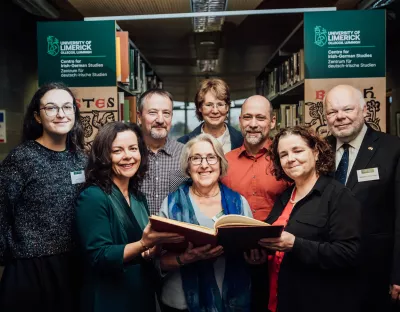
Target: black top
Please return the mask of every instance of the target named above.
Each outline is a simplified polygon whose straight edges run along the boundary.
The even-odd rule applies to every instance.
[[[243,137],[240,131],[239,131],[227,124],[226,123],[226,127],[227,125],[230,136],[231,142],[231,150],[241,147],[243,143]],[[188,134],[181,137],[177,140],[179,142],[185,144],[190,140],[195,137],[201,134],[201,131],[203,124],[202,122],[201,124]]]
[[[357,274],[355,268],[358,264],[358,254],[360,242],[360,224],[361,220],[360,205],[350,190],[330,177],[321,176],[307,196],[295,204],[285,230],[296,237],[293,249],[285,254],[281,266],[278,281],[278,308],[279,312],[304,311],[310,312],[317,311],[357,311],[358,299],[354,292],[357,281]],[[282,212],[290,198],[293,187],[289,187],[277,200],[266,222],[271,223],[275,222]]]
[[[69,251],[73,248],[72,233],[74,210],[74,202],[81,184],[72,184],[71,172],[83,170],[86,164],[86,158],[83,153],[66,151],[58,152],[48,149],[35,141],[28,141],[16,147],[5,159],[0,165],[0,263],[9,257],[18,259],[53,255]]]

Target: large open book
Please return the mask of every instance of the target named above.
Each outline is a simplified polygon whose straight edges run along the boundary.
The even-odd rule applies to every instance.
[[[184,250],[187,246],[188,242],[192,242],[195,247],[197,247],[209,244],[213,246],[222,245],[224,250],[241,251],[255,248],[259,248],[258,241],[262,238],[272,238],[279,237],[283,229],[283,226],[272,226],[266,223],[245,216],[237,215],[225,215],[219,218],[215,223],[213,229],[201,226],[178,221],[158,216],[152,215],[149,219],[152,227],[155,231],[176,233],[180,234],[186,238],[185,242],[180,244],[168,244],[163,246],[164,249],[176,251]]]

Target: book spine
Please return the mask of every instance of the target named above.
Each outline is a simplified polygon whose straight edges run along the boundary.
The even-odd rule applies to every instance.
[[[121,51],[120,53],[121,48],[120,37],[116,37],[116,71],[117,81],[120,82],[121,82]]]

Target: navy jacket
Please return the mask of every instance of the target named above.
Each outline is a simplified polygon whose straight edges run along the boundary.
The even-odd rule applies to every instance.
[[[231,150],[241,147],[243,143],[243,137],[241,133],[241,132],[232,127],[227,124],[228,130],[230,135],[231,143]],[[203,125],[203,123],[202,123],[191,132],[179,138],[177,141],[182,143],[185,144],[191,139],[195,137],[200,134],[201,134],[201,129]]]

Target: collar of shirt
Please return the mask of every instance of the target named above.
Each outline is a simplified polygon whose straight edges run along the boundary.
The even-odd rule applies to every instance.
[[[173,152],[172,143],[172,141],[167,137],[165,145],[161,147],[158,151],[158,152],[162,152],[161,151],[170,156],[172,156]],[[148,150],[150,154],[155,154],[157,153],[155,153],[149,149]]]
[[[319,176],[316,182],[313,187],[306,196],[302,198],[302,199],[298,202],[303,201],[314,194],[315,192],[320,194],[321,195],[325,189],[332,179],[332,178],[329,177],[325,175],[320,175],[322,176]],[[295,184],[294,184],[290,187],[282,194],[281,199],[283,205],[284,207],[289,200],[293,190],[295,186]]]
[[[348,141],[349,146],[357,150],[359,150],[361,146],[363,140],[368,128],[366,128],[368,127],[364,124],[361,130],[357,136],[356,138],[349,142]],[[337,139],[336,144],[336,152],[340,149],[345,142],[344,142],[339,139]]]
[[[270,139],[267,139],[267,140],[262,148],[258,151],[257,155],[254,156],[248,153],[244,144],[238,149],[238,152],[237,157],[239,158],[242,156],[244,156],[248,158],[253,158],[257,159],[265,155],[270,146],[272,142]]]
[[[219,140],[221,142],[222,140],[222,142],[226,140],[229,135],[229,130],[225,123],[224,124],[225,130],[223,134],[219,137],[215,139]],[[201,127],[201,133],[205,133],[204,130],[204,122]]]

